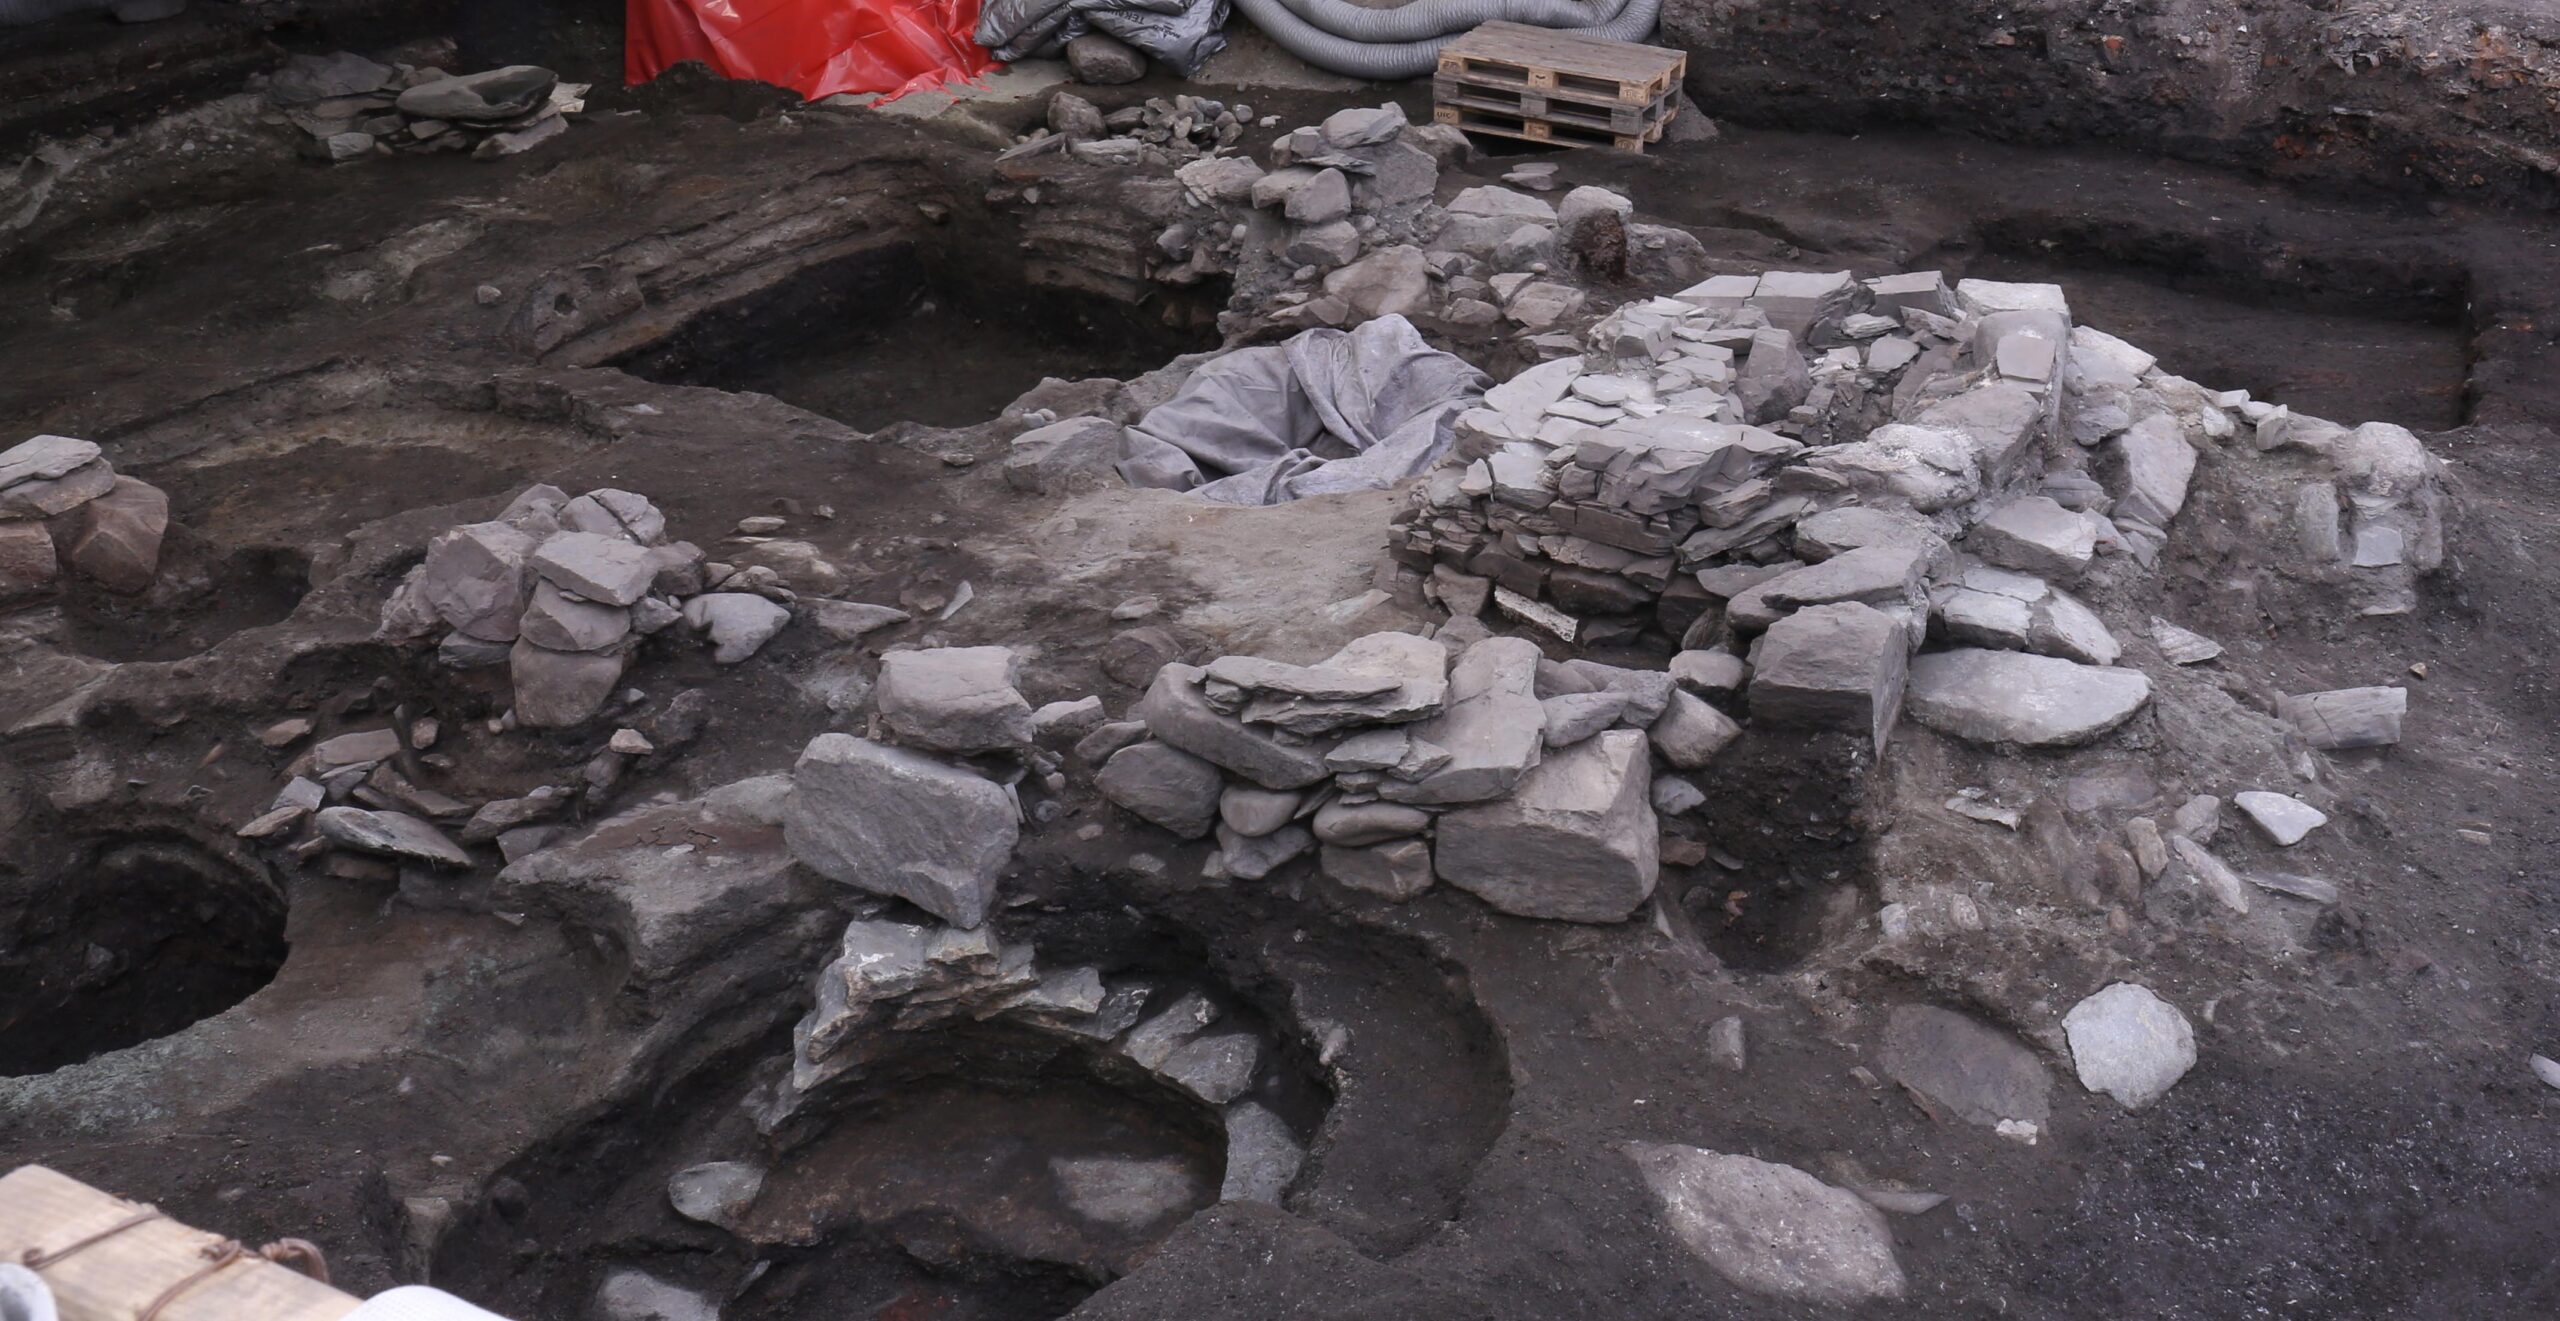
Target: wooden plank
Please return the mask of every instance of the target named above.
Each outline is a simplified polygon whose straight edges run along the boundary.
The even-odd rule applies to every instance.
[[[1604,130],[1526,118],[1514,114],[1454,106],[1435,107],[1435,122],[1456,126],[1462,131],[1566,147],[1609,147],[1641,154],[1646,143],[1660,139],[1663,125],[1657,124],[1642,135],[1620,135]]]
[[[1445,91],[1435,88],[1435,104],[1499,112],[1524,118],[1581,126],[1623,135],[1639,135],[1668,117],[1669,103],[1659,101],[1650,106],[1617,105],[1612,107],[1584,106],[1554,100],[1535,92],[1505,93],[1458,88]]]
[[[1443,48],[1438,68],[1446,74],[1515,79],[1520,86],[1645,104],[1669,92],[1685,74],[1687,55],[1682,51],[1605,40],[1513,23],[1496,22],[1482,25]]]
[[[36,1269],[54,1294],[61,1321],[130,1321],[166,1291],[210,1264],[204,1250],[222,1238],[163,1217],[147,1220]],[[55,1251],[130,1220],[150,1208],[114,1197],[44,1167],[30,1165],[0,1176],[0,1260],[22,1262],[28,1251]],[[251,1255],[189,1286],[160,1312],[161,1321],[339,1321],[357,1308],[359,1300],[281,1265]]]
[[[1434,76],[1435,96],[1445,97],[1444,88],[1469,88],[1468,94],[1488,93],[1499,95],[1543,97],[1550,102],[1561,102],[1601,109],[1613,109],[1630,104],[1613,90],[1603,94],[1576,88],[1531,88],[1517,71],[1483,69],[1451,71],[1444,68]],[[1650,108],[1662,106],[1677,98],[1666,92],[1645,103]]]

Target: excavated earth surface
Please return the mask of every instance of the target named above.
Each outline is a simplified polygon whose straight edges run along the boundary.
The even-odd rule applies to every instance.
[[[1028,497],[997,471],[1040,377],[1127,376],[1215,343],[1216,289],[1135,308],[1041,281],[1011,214],[987,206],[993,150],[863,111],[805,109],[737,87],[611,90],[609,55],[543,50],[569,77],[606,84],[570,135],[529,156],[315,165],[214,105],[133,133],[0,231],[0,435],[81,435],[172,496],[178,566],[142,601],[48,607],[0,620],[0,928],[22,968],[114,960],[131,970],[0,1030],[0,1170],[34,1160],[240,1238],[317,1240],[354,1291],[425,1279],[522,1318],[580,1315],[607,1271],[634,1265],[732,1298],[736,1317],[1830,1315],[1734,1290],[1667,1233],[1624,1145],[1672,1141],[1950,1197],[1891,1225],[1910,1293],[1872,1316],[2548,1316],[2560,1312],[2560,1098],[2523,1064],[2560,1041],[2560,820],[2554,820],[2560,392],[2560,229],[2463,196],[2299,194],[2199,165],[1897,130],[1838,137],[1749,127],[1640,158],[1568,154],[1562,177],[1622,189],[1648,218],[1695,232],[1715,269],[1923,270],[2064,284],[2079,318],[2157,352],[2168,370],[2342,420],[2405,423],[2447,461],[2460,516],[2414,614],[2363,620],[2277,591],[2201,492],[2161,565],[2186,625],[2225,640],[2235,695],[2408,682],[2406,741],[2335,762],[2336,819],[2313,848],[2351,898],[2276,958],[2147,927],[2123,936],[2124,958],[2195,1019],[2201,1063],[2163,1102],[2134,1115],[2074,1084],[2051,1023],[2097,984],[2049,987],[2042,1020],[2010,1022],[2055,1071],[2052,1118],[2032,1147],[1935,1114],[1872,1075],[1886,1008],[1910,1002],[2012,1014],[2038,951],[1967,944],[1961,961],[1810,986],[1795,978],[1838,913],[1794,882],[1689,880],[1630,922],[1589,927],[1506,918],[1447,888],[1389,907],[1284,871],[1265,883],[1203,879],[1205,854],[1073,790],[1060,822],[1026,829],[993,926],[1051,957],[1211,990],[1274,1043],[1273,1105],[1309,1140],[1308,1164],[1281,1206],[1214,1199],[1220,1145],[1208,1113],[1071,1059],[1036,1065],[994,1029],[933,1035],[896,1088],[848,1100],[776,1169],[744,1239],[677,1218],[663,1200],[671,1171],[752,1144],[747,1114],[853,901],[795,873],[751,917],[690,938],[676,977],[579,921],[490,901],[479,877],[438,889],[329,876],[231,837],[266,806],[287,760],[255,737],[274,720],[440,716],[451,792],[501,797],[592,746],[485,726],[505,704],[369,640],[382,599],[436,531],[494,512],[530,483],[647,492],[714,559],[739,518],[776,514],[842,569],[841,596],[913,609],[894,641],[1016,647],[1033,703],[1099,693],[1116,716],[1140,691],[1103,667],[1115,604],[1152,594],[1195,660],[1238,651],[1309,661],[1394,620],[1326,613],[1368,588],[1394,495],[1329,496],[1271,510],[1207,507],[1153,491]],[[626,803],[779,771],[838,718],[822,696],[846,649],[802,623],[735,668],[689,652],[634,673],[650,713],[687,690],[708,700],[700,741],[633,768]],[[1047,1154],[1141,1157],[1184,1172],[1196,1212],[1115,1238],[1023,1193]],[[1732,789],[1762,821],[1890,829],[1890,785],[1857,802],[1792,779],[1784,758],[1767,782]],[[1285,126],[1379,96],[1254,91]],[[1708,1025],[1737,1014],[1750,1025],[1749,1069],[1716,1063]],[[1938,122],[2010,110],[1930,92]],[[1489,183],[1518,158],[1495,154],[1441,184]],[[1923,850],[1900,865],[1962,873],[1972,858]],[[750,829],[702,846],[770,850]],[[1172,87],[1099,90],[1106,108]]]

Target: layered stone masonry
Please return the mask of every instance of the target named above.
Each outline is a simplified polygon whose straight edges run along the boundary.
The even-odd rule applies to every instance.
[[[130,595],[147,591],[157,576],[162,545],[170,521],[168,496],[148,483],[116,473],[96,443],[68,437],[40,435],[0,451],[0,606],[26,600],[57,589],[66,573],[108,592]]]

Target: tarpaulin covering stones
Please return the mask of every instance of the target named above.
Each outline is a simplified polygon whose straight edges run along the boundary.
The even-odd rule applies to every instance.
[[[755,80],[789,88],[812,100],[842,93],[903,94],[977,76],[994,62],[971,38],[979,17],[979,0],[627,0],[626,81],[645,83],[682,61],[700,61],[724,77]]]
[[[1221,31],[1229,15],[1229,0],[990,0],[977,21],[976,40],[1006,61],[1059,55],[1067,41],[1091,32],[1108,34],[1143,52],[1186,78],[1226,45]]]
[[[1454,418],[1480,398],[1489,382],[1459,357],[1430,348],[1406,318],[1389,314],[1350,330],[1311,329],[1279,345],[1238,349],[1201,366],[1171,399],[1146,413],[1128,432],[1120,471],[1133,485],[1190,490],[1202,499],[1245,505],[1275,504],[1311,495],[1381,488],[1428,469],[1450,448]]]

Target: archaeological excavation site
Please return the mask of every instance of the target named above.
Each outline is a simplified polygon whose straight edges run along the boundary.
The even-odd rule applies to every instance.
[[[2560,1314],[2560,7],[2510,0],[0,0],[0,1321],[1692,1321],[1696,1318],[2540,1319]]]

